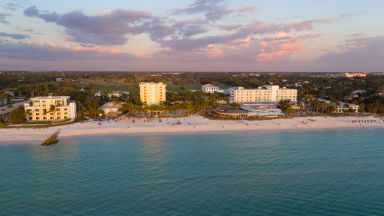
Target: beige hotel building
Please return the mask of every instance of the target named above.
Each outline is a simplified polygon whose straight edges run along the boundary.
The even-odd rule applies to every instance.
[[[147,82],[143,82],[139,84],[140,88],[140,98],[142,103],[148,105],[148,106],[155,105],[160,105],[161,103],[166,101],[166,84],[159,82],[161,83]]]
[[[71,119],[75,119],[76,115],[76,103],[70,101],[70,96],[49,96],[45,97],[36,97],[32,98],[26,103],[24,105],[27,120],[32,121],[53,121]]]
[[[265,85],[255,89],[246,89],[242,87],[233,88],[229,90],[230,98],[230,103],[241,103],[264,102],[278,102],[282,100],[290,100],[296,103],[297,99],[297,93],[298,93],[297,89],[293,89],[281,88],[277,85]]]

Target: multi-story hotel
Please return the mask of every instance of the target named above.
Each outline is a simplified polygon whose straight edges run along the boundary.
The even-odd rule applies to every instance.
[[[242,103],[263,102],[278,102],[282,100],[290,100],[294,102],[297,101],[297,89],[293,89],[281,88],[276,85],[267,85],[259,87],[258,89],[246,89],[242,87],[232,88],[229,90],[230,96],[230,103]]]
[[[27,120],[34,121],[51,121],[71,119],[75,119],[76,115],[76,103],[70,101],[70,96],[49,96],[45,97],[36,97],[32,98],[26,103],[24,105]]]
[[[147,82],[143,82],[139,84],[140,88],[140,98],[142,103],[150,106],[151,105],[160,105],[161,103],[166,101],[166,84],[159,82],[161,83]]]
[[[367,73],[345,73],[345,77],[348,78],[363,78],[367,77]]]

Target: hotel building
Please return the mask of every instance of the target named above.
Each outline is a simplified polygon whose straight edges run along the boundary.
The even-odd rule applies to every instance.
[[[345,77],[348,78],[363,78],[367,77],[367,73],[345,73]]]
[[[75,119],[76,115],[76,103],[71,101],[69,96],[49,96],[45,97],[36,97],[32,98],[26,103],[24,105],[27,120],[34,121],[53,121],[71,119]]]
[[[281,88],[277,85],[266,85],[260,87],[256,89],[246,89],[242,87],[232,88],[229,90],[230,98],[229,103],[242,103],[263,102],[278,102],[282,100],[290,100],[296,103],[297,99],[297,93],[298,93],[297,89],[293,89]]]
[[[161,103],[166,101],[166,84],[159,82],[161,83],[147,82],[143,82],[139,84],[140,88],[140,98],[142,103],[148,105],[148,106],[155,105],[160,105]]]

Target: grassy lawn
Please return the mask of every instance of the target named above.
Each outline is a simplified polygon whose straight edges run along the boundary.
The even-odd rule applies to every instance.
[[[191,84],[187,83],[189,84],[186,83],[186,84],[175,85],[171,84],[167,84],[167,91],[174,92],[180,91],[182,89],[180,88],[185,88],[186,91],[197,90],[201,90],[201,85],[199,84],[189,83]]]

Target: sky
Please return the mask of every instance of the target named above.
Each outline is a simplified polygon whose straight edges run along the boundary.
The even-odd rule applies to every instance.
[[[366,72],[384,72],[384,17],[383,13],[384,1],[380,0],[193,0],[164,0],[160,1],[152,0],[65,0],[0,0],[0,70],[33,70],[50,71],[54,70],[87,71],[153,71],[274,72],[343,72],[347,71]]]

